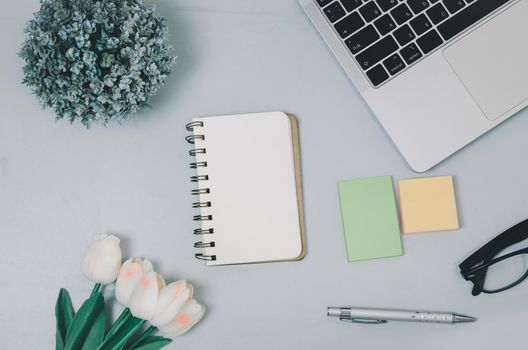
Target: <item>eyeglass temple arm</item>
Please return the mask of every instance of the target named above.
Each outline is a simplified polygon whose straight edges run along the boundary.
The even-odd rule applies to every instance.
[[[491,265],[517,255],[520,253],[528,253],[528,248],[525,248],[518,250],[499,257],[497,258],[487,260],[486,259],[484,263],[463,272],[467,275],[475,274],[481,271],[479,270],[486,269]]]
[[[474,267],[476,264],[483,265],[484,260],[488,260],[496,254],[508,246],[522,241],[528,237],[528,219],[519,223],[505,231],[490,241],[461,263],[459,266],[462,275],[466,275],[470,269]]]

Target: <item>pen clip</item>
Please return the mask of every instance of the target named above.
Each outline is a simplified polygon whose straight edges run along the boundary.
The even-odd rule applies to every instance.
[[[340,317],[339,319],[340,321],[357,323],[362,324],[384,324],[389,322],[386,320],[373,320],[356,318],[344,317]]]

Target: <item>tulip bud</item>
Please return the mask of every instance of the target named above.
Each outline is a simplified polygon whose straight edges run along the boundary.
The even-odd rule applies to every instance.
[[[161,275],[155,272],[149,272],[142,277],[131,295],[129,302],[129,307],[133,316],[146,320],[150,320],[154,315],[158,303],[159,293],[165,285],[165,283]]]
[[[197,302],[193,299],[186,302],[183,306],[180,311],[172,321],[168,324],[158,328],[165,336],[170,337],[176,337],[181,335],[185,333],[197,323],[201,320],[205,312],[205,307]]]
[[[116,283],[115,292],[116,299],[122,306],[128,307],[130,300],[132,294],[141,279],[146,274],[153,271],[152,263],[147,259],[135,258],[126,260],[121,267]]]
[[[179,280],[181,281],[173,282],[162,289],[159,296],[158,303],[154,316],[150,321],[151,324],[157,327],[165,326],[175,319],[175,318],[185,303],[192,298],[193,290],[192,285],[183,280]]]
[[[96,283],[109,284],[115,281],[121,266],[121,250],[119,244],[120,241],[118,237],[111,235],[102,234],[95,237],[84,258],[82,265],[82,269],[83,273],[87,278]]]

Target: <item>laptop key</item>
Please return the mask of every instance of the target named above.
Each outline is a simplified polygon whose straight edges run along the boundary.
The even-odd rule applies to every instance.
[[[335,22],[341,18],[345,16],[346,13],[342,6],[338,3],[340,2],[335,1],[324,9],[324,12],[331,23]]]
[[[416,38],[415,34],[413,32],[410,27],[406,24],[405,25],[397,29],[393,34],[396,39],[401,46],[405,45]]]
[[[421,14],[409,22],[411,26],[418,36],[424,33],[432,28],[432,24],[431,23],[425,15],[426,14]]]
[[[394,75],[401,71],[406,66],[401,57],[400,57],[397,53],[392,55],[383,61],[383,64],[387,70],[391,75]]]
[[[353,12],[353,13],[343,19],[335,24],[334,26],[339,35],[343,38],[347,37],[361,28],[366,24],[361,17],[357,12]]]
[[[376,1],[379,6],[383,11],[387,11],[389,10],[398,4],[398,0],[376,0]]]
[[[417,14],[429,7],[429,2],[426,0],[408,0],[407,4],[408,4],[412,11],[416,14]]]
[[[465,5],[464,0],[443,0],[443,2],[446,8],[448,9],[450,13],[454,13],[465,7]],[[480,0],[485,2],[490,0]]]
[[[344,6],[346,10],[350,12],[354,10],[359,7],[362,3],[362,0],[341,0],[342,5]]]
[[[491,13],[509,1],[510,0],[481,0],[475,2],[445,21],[440,24],[437,28],[444,40],[449,40],[455,36]]]
[[[374,22],[375,27],[377,28],[381,35],[385,35],[387,34],[396,28],[396,24],[395,23],[392,19],[389,14],[385,14],[385,15],[381,17]]]
[[[424,54],[426,54],[432,51],[443,43],[442,39],[436,30],[432,30],[418,38],[416,42]]]
[[[446,19],[449,15],[447,11],[442,4],[437,4],[430,9],[426,11],[427,14],[433,23],[433,24],[437,24]]]
[[[345,42],[348,47],[353,54],[357,54],[365,48],[370,45],[381,37],[379,35],[372,25],[369,25],[355,34],[348,38]]]
[[[379,64],[366,72],[367,77],[368,77],[374,86],[377,86],[389,78],[388,74],[382,66],[383,65]]]
[[[397,23],[397,24],[401,25],[402,24],[408,20],[413,17],[413,15],[410,9],[405,4],[401,4],[390,12],[393,17]]]
[[[366,21],[369,22],[373,20],[381,15],[381,11],[374,1],[370,1],[370,2],[364,5],[363,7],[359,8],[359,11]]]
[[[409,65],[415,62],[420,59],[423,55],[422,54],[414,42],[404,47],[401,51],[400,49],[400,54],[408,65]]]
[[[319,5],[319,6],[323,7],[329,4],[332,0],[317,0],[317,2]]]
[[[389,35],[374,44],[356,56],[356,59],[361,67],[365,70],[373,66],[386,57],[398,49],[398,45],[394,39]]]

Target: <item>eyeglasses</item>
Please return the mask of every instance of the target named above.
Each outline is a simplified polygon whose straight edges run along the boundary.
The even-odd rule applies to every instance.
[[[472,295],[476,296],[482,293],[497,293],[511,288],[520,283],[528,277],[528,247],[516,250],[517,244],[528,238],[528,219],[527,219],[502,233],[486,244],[465,260],[459,265],[460,271],[463,277],[467,280],[473,283]]]

